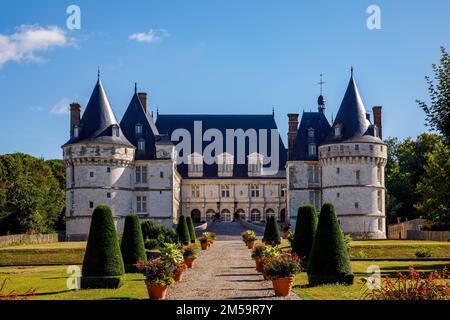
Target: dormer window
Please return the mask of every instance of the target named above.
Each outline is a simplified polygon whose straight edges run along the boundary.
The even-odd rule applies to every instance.
[[[248,156],[248,172],[249,176],[257,176],[262,174],[263,160],[263,159],[262,155],[255,153],[254,153]]]
[[[79,133],[80,129],[78,125],[77,124],[74,128],[74,136],[76,139],[79,135]]]
[[[342,130],[341,125],[337,125],[334,129],[334,135],[336,138],[340,138],[342,134]]]
[[[219,176],[232,176],[233,174],[233,157],[231,154],[226,153],[219,155],[217,159],[218,171]]]
[[[310,138],[314,138],[315,136],[315,130],[312,128],[311,127],[308,131],[308,137]]]
[[[193,154],[188,157],[188,172],[189,176],[197,177],[201,177],[203,174],[203,158],[200,154],[196,153]]]
[[[112,136],[120,137],[119,136],[119,127],[117,125],[113,125],[112,128]]]
[[[142,124],[136,124],[135,129],[135,133],[138,134],[142,134],[143,130],[143,128]]]
[[[312,143],[310,145],[309,143],[308,150],[308,155],[312,157],[317,155],[317,149],[316,144]]]
[[[138,151],[144,151],[145,149],[145,140],[141,139],[138,142]]]

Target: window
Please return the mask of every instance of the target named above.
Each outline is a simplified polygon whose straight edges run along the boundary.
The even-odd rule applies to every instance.
[[[339,125],[335,127],[334,132],[335,137],[341,137],[341,126]]]
[[[143,130],[143,128],[142,124],[136,124],[135,129],[135,133],[138,134],[142,134]]]
[[[199,198],[200,196],[200,186],[196,185],[193,185],[191,188],[191,193],[193,198]]]
[[[355,202],[354,206],[355,204],[355,208],[359,208],[359,203],[357,202]]]
[[[222,163],[220,167],[223,174],[224,173],[228,173],[232,172],[232,168],[233,166],[232,164]]]
[[[160,178],[164,178],[164,172],[162,171],[160,171]]]
[[[138,142],[138,151],[144,151],[145,149],[145,140],[141,139]]]
[[[309,200],[311,205],[315,205],[314,206],[318,212],[319,210],[320,212],[321,200],[321,195],[320,191],[310,191],[309,194]]]
[[[107,173],[110,173],[111,172],[111,168],[109,167],[107,167]]]
[[[340,168],[336,168],[336,174],[338,174],[339,176],[340,172]]]
[[[315,156],[317,155],[317,151],[316,144],[309,144],[308,148],[308,152],[309,156]]]
[[[258,154],[254,153],[250,155],[248,159],[248,172],[250,176],[260,175],[262,172],[262,156]]]
[[[74,137],[76,137],[76,139],[79,135],[79,128],[80,127],[76,126],[74,128]]]
[[[382,183],[382,167],[379,165],[378,164],[377,171],[377,181],[380,183]]]
[[[372,145],[369,146],[370,151],[373,151],[374,150],[374,146]]]
[[[344,151],[344,146],[342,145],[340,145],[340,152],[343,153]]]
[[[147,211],[147,197],[145,196],[137,196],[137,213],[146,213]]]
[[[384,219],[380,218],[378,220],[378,229],[379,231],[383,231],[383,220]]]
[[[136,166],[136,183],[138,184],[143,183],[147,183],[147,167],[145,166]]]
[[[308,182],[311,183],[315,184],[320,183],[320,167],[318,166],[308,166]]]
[[[340,198],[340,193],[337,193],[337,198]]]
[[[189,155],[188,162],[188,175],[198,177],[202,176],[203,172],[203,159],[201,155],[196,153]]]
[[[95,172],[93,171],[89,171],[89,176],[90,178],[94,178],[95,176]]]
[[[221,185],[221,197],[224,198],[229,198],[230,196],[230,185]]]
[[[286,193],[287,189],[286,185],[282,185],[280,186],[281,190],[280,195],[282,198],[286,196]]]
[[[382,211],[382,191],[380,190],[378,191],[377,192],[377,207],[379,211]]]
[[[197,173],[202,172],[202,165],[200,164],[193,164],[192,167],[192,171]]]
[[[313,138],[315,136],[315,132],[313,128],[310,128],[308,131],[308,137]]]
[[[255,209],[254,208],[251,212],[250,216],[250,220],[253,222],[257,222],[261,221],[261,214],[259,210]]]
[[[111,193],[109,192],[107,192],[107,198],[110,199],[111,197]]]
[[[361,173],[360,170],[358,170],[355,172],[356,178],[356,183],[359,184],[360,184],[361,181],[360,178]]]
[[[260,197],[260,189],[258,185],[251,185],[250,189],[250,193],[252,198],[256,198]]]
[[[89,203],[89,208],[92,208],[90,209],[94,208],[94,204],[91,200]]]
[[[112,135],[118,137],[119,137],[119,127],[117,125],[113,125],[112,130]]]
[[[380,147],[381,152],[385,151],[384,150],[383,146]]]
[[[232,176],[233,172],[233,156],[227,153],[223,153],[225,154],[219,155],[217,160],[219,177],[220,176]]]
[[[355,145],[355,151],[359,151],[359,145]]]

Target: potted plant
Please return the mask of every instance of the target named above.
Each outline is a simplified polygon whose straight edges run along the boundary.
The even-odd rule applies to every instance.
[[[256,245],[252,252],[252,257],[255,261],[256,266],[256,270],[259,272],[261,272],[263,271],[262,267],[263,267],[262,261],[263,257],[263,253],[266,247],[265,245]]]
[[[266,273],[265,274],[264,266],[273,259],[279,257],[281,253],[279,247],[277,246],[266,246],[262,252],[262,254],[260,262],[260,271],[263,275],[264,276],[264,280],[269,280]]]
[[[256,235],[254,231],[252,230],[247,230],[241,234],[243,242],[249,247],[248,242],[252,242],[256,241]],[[248,249],[254,249],[252,248],[254,247],[250,248]]]
[[[172,244],[166,243],[160,250],[160,255],[161,259],[166,260],[174,264],[175,268],[173,276],[176,283],[182,280],[183,272],[187,270],[187,266],[184,262],[184,258],[182,253],[176,244]]]
[[[209,246],[209,239],[203,236],[199,238],[199,239],[201,246],[202,250],[207,250]]]
[[[197,249],[193,246],[188,246],[184,248],[183,253],[184,261],[188,268],[192,268],[195,260],[196,260],[198,256],[197,253]]]
[[[254,232],[251,234],[247,235],[246,242],[247,248],[250,249],[254,249],[255,247],[255,243],[257,239],[257,237],[255,233]]]
[[[300,260],[295,254],[282,254],[277,257],[269,259],[266,263],[264,267],[264,271],[268,279],[272,280],[272,282],[276,297],[277,296],[288,296],[291,292],[295,274],[301,271]]]
[[[145,277],[145,281],[150,299],[165,299],[168,287],[170,285],[174,283],[173,274],[175,269],[175,265],[169,261],[159,258],[151,260],[144,262],[139,262],[136,267],[143,273]]]

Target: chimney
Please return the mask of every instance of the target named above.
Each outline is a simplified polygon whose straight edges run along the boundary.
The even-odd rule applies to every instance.
[[[81,107],[79,103],[73,102],[75,103],[70,104],[70,137],[73,137],[74,133],[74,127],[77,125],[80,120]]]
[[[147,93],[141,92],[137,94],[139,95],[138,96],[141,103],[146,113],[147,111]]]
[[[294,148],[297,135],[299,120],[298,122],[299,114],[288,114],[289,121],[288,124],[289,128],[288,135],[288,160],[292,160],[293,156]]]
[[[374,106],[373,108],[374,124],[377,126],[378,130],[378,135],[380,139],[383,139],[382,128],[382,107],[380,106]]]

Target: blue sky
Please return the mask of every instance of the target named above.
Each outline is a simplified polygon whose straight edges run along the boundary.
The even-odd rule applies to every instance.
[[[121,118],[133,93],[134,82],[138,83],[139,91],[148,91],[150,108],[154,111],[157,105],[162,113],[270,113],[275,106],[276,119],[284,138],[287,130],[287,113],[315,110],[320,72],[324,74],[327,118],[337,111],[349,80],[351,64],[355,69],[356,79],[367,109],[375,105],[383,105],[385,136],[414,137],[425,131],[423,112],[417,106],[414,100],[427,98],[424,76],[431,73],[431,64],[439,61],[439,45],[450,47],[450,1],[363,1],[264,1],[258,0],[143,1],[5,1],[0,1],[0,153],[23,152],[46,158],[61,158],[61,146],[68,138],[69,116],[61,113],[61,107],[75,100],[85,106],[96,80],[97,66],[101,68],[102,80],[117,117]],[[381,30],[369,30],[366,25],[367,9],[373,3],[381,8]],[[66,7],[77,4],[81,10],[81,30],[68,30]]]

